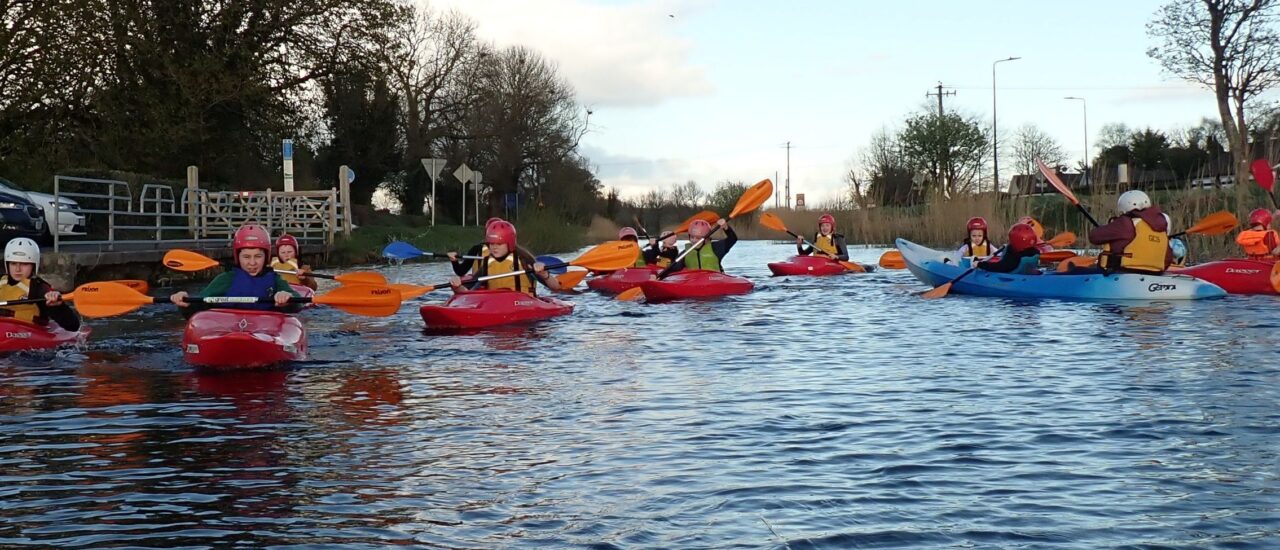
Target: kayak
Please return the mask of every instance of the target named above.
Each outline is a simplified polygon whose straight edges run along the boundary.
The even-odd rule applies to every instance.
[[[804,275],[823,276],[842,274],[849,272],[844,266],[831,259],[808,255],[810,256],[794,256],[785,261],[768,263],[768,267],[774,276]]]
[[[1227,295],[1223,289],[1211,283],[1184,275],[1151,275],[1124,273],[1110,274],[1082,274],[1076,275],[1054,272],[1036,275],[998,273],[975,270],[950,288],[953,292],[983,296],[1019,298],[1055,298],[1079,300],[1189,300],[1221,297]],[[911,273],[926,284],[935,287],[951,281],[968,270],[948,257],[948,252],[934,250],[899,238],[896,243]]]
[[[64,345],[79,345],[84,343],[90,332],[90,328],[82,323],[80,330],[75,332],[67,331],[52,322],[47,326],[43,326],[11,318],[0,318],[0,334],[4,335],[0,342],[0,353],[4,353],[31,350],[42,350],[55,348]]]
[[[183,336],[182,346],[185,359],[194,366],[218,370],[257,368],[306,359],[307,334],[300,321],[294,316],[272,311],[213,309],[195,313],[189,320]]]
[[[652,303],[676,300],[695,299],[711,299],[731,295],[739,295],[751,292],[754,286],[749,280],[715,271],[705,270],[686,270],[675,273],[661,280],[653,280],[645,282],[641,285],[646,301]]]
[[[442,305],[425,305],[420,308],[421,316],[429,329],[471,329],[537,321],[571,313],[574,309],[574,304],[550,298],[535,297],[523,292],[511,290],[477,290],[455,294]]]
[[[1226,259],[1192,266],[1180,269],[1177,273],[1192,276],[1219,286],[1230,294],[1259,294],[1274,295],[1279,293],[1271,281],[1271,273],[1276,264],[1274,260]]]
[[[290,287],[303,298],[310,298],[314,296],[315,291],[309,287],[303,285],[290,283]],[[303,308],[314,307],[315,303],[306,303]]]
[[[656,266],[640,267],[627,268],[590,279],[587,283],[588,288],[602,292],[616,294],[638,286],[642,283],[651,279],[653,275],[658,273],[663,269]]]

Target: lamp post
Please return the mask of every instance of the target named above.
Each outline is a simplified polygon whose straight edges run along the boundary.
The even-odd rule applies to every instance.
[[[1083,163],[1084,167],[1084,172],[1082,180],[1082,185],[1088,185],[1089,177],[1090,176],[1088,164],[1088,141],[1087,118],[1087,103],[1085,98],[1072,96],[1063,98],[1067,100],[1078,100],[1082,102],[1083,116],[1084,140],[1084,159]]]
[[[995,61],[992,64],[992,93],[993,109],[992,113],[993,121],[992,125],[993,133],[993,192],[998,193],[999,183],[999,177],[998,158],[999,154],[997,132],[996,101],[996,67],[999,63],[1021,59],[1020,57],[1008,57],[1008,58]]]

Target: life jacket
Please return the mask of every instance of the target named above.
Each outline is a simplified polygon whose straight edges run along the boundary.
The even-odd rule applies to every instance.
[[[812,241],[813,247],[816,251],[822,252],[831,256],[836,256],[839,254],[835,239],[835,234],[829,235],[823,235],[820,233],[815,233],[815,237]]]
[[[0,301],[6,301],[21,300],[29,298],[30,286],[31,281],[17,281],[5,275],[0,277]],[[37,304],[18,305],[6,306],[0,309],[0,317],[12,318],[34,324],[40,312]]]
[[[689,253],[685,256],[684,260],[686,268],[693,269],[717,271],[723,271],[720,264],[720,258],[715,254],[714,249],[710,240],[705,240],[703,246],[699,249]],[[693,246],[693,242],[686,245],[685,251]]]
[[[1241,232],[1237,237],[1236,241],[1250,259],[1272,259],[1276,257],[1270,254],[1280,243],[1280,234],[1273,230],[1254,230],[1250,229]]]
[[[674,251],[674,248],[663,248],[665,249],[660,249],[655,265],[664,269],[668,267],[672,264],[674,256],[678,256],[678,252],[673,256],[668,254],[670,251]]]
[[[272,263],[270,267],[274,270],[281,271],[296,271],[301,269],[297,259],[287,261],[282,261],[277,258],[273,258]],[[293,274],[278,273],[285,281],[291,284],[300,285],[302,284],[298,276]]]
[[[638,249],[636,259],[633,265],[635,267],[645,267],[649,264],[646,261],[645,256],[642,250]]]
[[[1123,251],[1118,252],[1112,251],[1110,244],[1104,245],[1100,261],[1104,270],[1114,271],[1117,267],[1124,270],[1157,273],[1163,273],[1166,268],[1165,262],[1169,248],[1169,238],[1167,232],[1156,231],[1142,218],[1132,218],[1135,230],[1135,237]]]
[[[274,296],[278,274],[271,268],[266,268],[257,276],[252,276],[240,267],[234,267],[232,271],[232,281],[227,291],[227,296],[245,296],[270,299]],[[274,309],[274,303],[253,303],[249,304],[218,304],[218,308],[225,308],[259,310],[265,311]]]
[[[965,245],[968,253],[964,255],[967,257],[987,257],[992,255],[994,251],[989,240],[984,240],[983,245],[974,245],[970,243]]]
[[[491,290],[506,289],[524,292],[530,295],[536,295],[536,285],[529,272],[521,275],[485,281],[485,287]],[[477,276],[481,277],[509,273],[522,270],[523,268],[517,254],[511,252],[506,258],[499,260],[492,257],[487,257],[482,266]]]

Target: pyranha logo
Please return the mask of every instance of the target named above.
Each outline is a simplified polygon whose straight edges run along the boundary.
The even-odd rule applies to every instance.
[[[1152,283],[1148,288],[1149,292],[1158,292],[1163,291],[1176,290],[1177,286],[1173,284]]]

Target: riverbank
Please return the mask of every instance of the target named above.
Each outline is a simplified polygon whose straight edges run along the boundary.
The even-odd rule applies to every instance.
[[[451,250],[464,251],[484,239],[483,228],[475,226],[437,225],[432,228],[429,217],[396,215],[384,213],[365,213],[357,223],[357,227],[350,238],[339,239],[329,257],[329,265],[353,265],[382,263],[386,261],[380,253],[389,242],[405,241],[425,251],[444,253]],[[588,242],[588,228],[566,223],[548,214],[524,214],[516,223],[520,245],[537,253],[559,253],[578,249]]]

